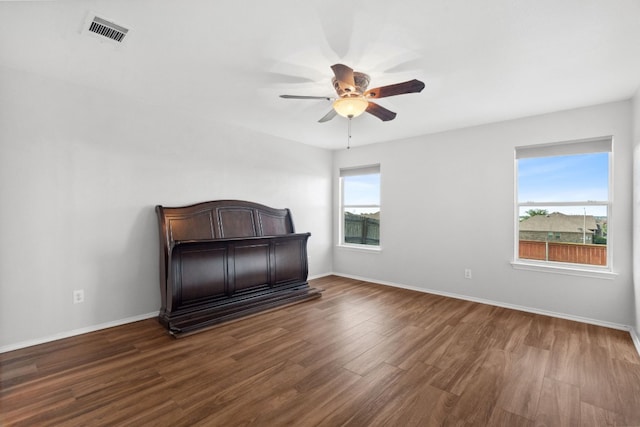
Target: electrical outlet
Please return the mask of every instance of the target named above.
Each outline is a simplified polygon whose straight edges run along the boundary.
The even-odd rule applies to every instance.
[[[81,290],[74,290],[73,293],[73,302],[74,304],[83,303],[84,301],[84,290],[80,289]]]
[[[464,271],[464,277],[467,279],[472,279],[472,270],[468,268],[467,267]]]

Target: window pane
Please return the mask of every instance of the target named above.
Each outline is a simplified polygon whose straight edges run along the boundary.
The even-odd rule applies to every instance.
[[[561,202],[584,201],[608,201],[609,153],[595,153],[589,154],[518,159],[518,202]]]
[[[342,243],[363,245],[380,246],[380,169],[379,165],[359,168],[353,168],[340,171],[342,189],[341,212],[342,219],[341,236]]]
[[[517,181],[518,233],[517,258],[562,263],[607,266],[610,261],[607,255],[608,224],[610,204],[609,197],[609,167],[612,138],[597,138],[575,142],[546,144],[516,148]]]
[[[379,234],[380,230],[379,211],[372,214],[356,214],[349,212],[344,212],[344,243],[371,245],[379,246],[380,240]]]
[[[345,206],[380,205],[380,173],[374,174],[343,177],[344,204]]]
[[[590,206],[525,206],[520,206],[519,217],[519,258],[526,259],[607,266],[607,238],[608,218],[606,205]]]

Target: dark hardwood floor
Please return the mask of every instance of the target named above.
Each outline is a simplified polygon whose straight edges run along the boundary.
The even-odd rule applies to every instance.
[[[7,353],[0,354],[0,425],[49,426],[142,425],[159,426],[233,426],[237,425],[356,426],[450,426],[640,426],[640,359],[627,332],[336,277],[313,280],[313,286],[326,289],[322,298],[254,316],[177,340],[168,336],[155,318]]]

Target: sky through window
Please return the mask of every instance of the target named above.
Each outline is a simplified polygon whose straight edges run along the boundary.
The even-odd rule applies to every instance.
[[[607,201],[609,184],[609,152],[547,157],[525,158],[518,160],[518,203],[537,202],[556,202]],[[569,208],[565,207],[561,210],[568,214],[583,214],[584,207]],[[606,207],[592,207],[589,209],[593,215],[606,215]],[[557,210],[550,206],[550,211]]]

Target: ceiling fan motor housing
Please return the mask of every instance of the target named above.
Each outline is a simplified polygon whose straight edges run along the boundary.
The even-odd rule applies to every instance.
[[[358,96],[362,96],[367,89],[370,81],[369,75],[359,72],[353,72],[353,76],[355,84],[355,87],[352,88],[348,87],[341,88],[339,83],[335,76],[332,80],[333,85],[339,97]]]

